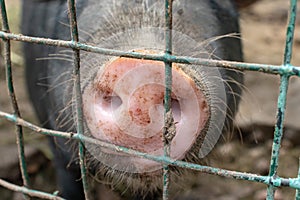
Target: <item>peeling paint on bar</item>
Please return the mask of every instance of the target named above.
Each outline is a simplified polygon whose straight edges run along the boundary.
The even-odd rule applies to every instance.
[[[220,67],[234,69],[256,71],[272,74],[278,74],[282,75],[285,74],[291,76],[296,76],[300,77],[300,67],[289,65],[285,67],[282,65],[274,65],[262,64],[248,63],[229,61],[206,59],[172,55],[146,54],[135,52],[130,52],[101,48],[89,45],[83,44],[79,42],[67,41],[51,39],[35,37],[24,36],[20,34],[6,33],[0,30],[0,38],[13,40],[18,41],[34,43],[44,45],[56,46],[70,48],[107,55],[116,56],[127,57],[131,58],[144,59],[173,62],[178,63],[192,64],[209,66],[210,67]]]
[[[133,150],[120,146],[115,145],[108,143],[89,137],[75,133],[57,131],[41,128],[20,118],[17,118],[10,114],[0,111],[0,117],[4,117],[10,121],[28,128],[41,134],[69,139],[73,138],[74,139],[95,144],[110,149],[144,158],[152,160],[166,164],[180,167],[195,170],[201,172],[220,176],[224,177],[250,181],[263,183],[267,185],[280,186],[287,186],[286,182],[288,181],[291,188],[300,189],[300,178],[291,179],[276,177],[264,176],[242,172],[238,172],[234,171],[217,168],[201,165],[186,162],[172,159],[168,157],[162,156],[156,156]],[[286,184],[281,184],[284,182]]]
[[[170,157],[170,145],[173,138],[168,138],[168,136],[172,130],[172,124],[174,120],[172,115],[171,104],[172,82],[172,62],[166,60],[164,61],[165,67],[165,84],[164,107],[164,122],[163,135],[164,153],[164,157]],[[165,58],[172,55],[172,8],[173,0],[165,0],[165,36],[166,40],[165,47]],[[162,195],[163,200],[167,200],[169,197],[170,174],[169,166],[168,164],[164,164],[163,167],[163,197]]]
[[[75,89],[77,116],[76,115],[77,123],[77,129],[79,136],[83,135],[84,130],[83,129],[83,120],[82,101],[82,97],[80,81],[80,50],[78,49],[73,49],[73,53],[74,59],[73,63],[74,65],[74,69],[73,73],[75,81]],[[79,158],[79,162],[83,187],[85,198],[85,199],[89,200],[89,193],[87,177],[87,170],[85,164],[85,154],[84,145],[80,140],[78,144],[79,150],[78,149]],[[79,41],[76,11],[75,0],[68,0],[68,9],[70,25],[70,29],[72,41],[73,42],[75,43]]]
[[[0,185],[6,188],[16,192],[20,192],[24,194],[26,194],[31,197],[36,197],[45,199],[56,200],[63,200],[63,198],[57,196],[57,192],[55,192],[52,194],[47,193],[31,189],[29,189],[25,187],[19,186],[8,182],[2,179],[0,179]]]
[[[8,95],[9,95],[14,114],[17,117],[21,117],[21,115],[18,104],[14,88],[13,81],[12,65],[11,60],[11,49],[10,40],[4,39],[3,38],[4,46],[4,55],[6,74],[6,80],[8,91]],[[18,152],[19,166],[21,173],[23,184],[25,187],[29,187],[30,183],[29,176],[27,170],[27,166],[25,156],[24,142],[23,131],[23,127],[19,125],[16,125],[15,133],[16,135],[16,141]],[[6,10],[5,1],[1,0],[0,3],[1,10],[2,28],[3,31],[9,33],[10,31]],[[30,199],[26,196],[24,196],[25,199]]]

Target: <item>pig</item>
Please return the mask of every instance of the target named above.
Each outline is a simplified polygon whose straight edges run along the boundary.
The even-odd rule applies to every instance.
[[[82,105],[84,121],[84,134],[99,140],[154,155],[163,155],[164,98],[165,88],[164,62],[159,61],[112,56],[81,51],[81,58],[80,62]],[[237,70],[188,64],[172,63],[172,81],[171,108],[173,119],[172,123],[176,130],[170,142],[170,158],[198,163],[210,152],[221,134],[232,127],[232,121],[237,110],[243,82],[243,73]],[[163,54],[165,46],[165,17],[163,0],[77,0],[76,5],[80,42],[104,48],[148,54]],[[172,55],[218,60],[243,61],[237,8],[232,0],[173,0]],[[30,97],[41,125],[46,128],[62,131],[76,132],[77,111],[76,106],[73,74],[73,54],[71,49],[26,43],[24,49],[26,72],[26,82]],[[156,199],[160,196],[162,164],[134,156],[90,144],[85,142],[89,171],[109,180],[117,185],[125,185],[132,190],[132,198]],[[26,35],[65,40],[71,40],[67,0],[23,0],[22,11],[22,33]],[[53,153],[58,185],[62,196],[68,199],[84,199],[81,177],[76,150],[76,144],[65,139],[49,137],[49,142]],[[177,172],[181,170],[171,166],[171,171]]]

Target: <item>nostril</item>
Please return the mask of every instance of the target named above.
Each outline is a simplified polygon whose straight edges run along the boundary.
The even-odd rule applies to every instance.
[[[114,110],[118,109],[122,104],[122,99],[118,96],[112,96],[110,97],[111,101],[111,109]]]
[[[109,111],[113,111],[119,108],[122,104],[123,103],[121,98],[117,95],[100,95],[102,96],[100,100],[102,102],[100,103],[104,110]]]
[[[181,118],[181,113],[180,102],[176,99],[172,99],[171,102],[172,109],[174,120],[175,122],[179,122]]]

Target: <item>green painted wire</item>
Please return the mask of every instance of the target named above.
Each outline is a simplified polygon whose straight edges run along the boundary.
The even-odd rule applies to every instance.
[[[286,106],[287,93],[289,82],[289,78],[290,78],[289,74],[283,74],[280,78],[280,88],[278,99],[277,108],[276,123],[275,127],[273,143],[272,148],[272,152],[270,164],[269,175],[271,177],[277,176],[277,170],[279,162],[279,153],[282,139],[283,135],[284,121]],[[290,8],[289,17],[286,35],[286,42],[284,54],[283,68],[289,67],[291,63],[293,42],[294,33],[297,10],[297,0],[290,0]],[[274,199],[274,195],[277,188],[273,185],[269,185],[267,191],[267,200],[271,200]]]
[[[77,117],[77,131],[80,137],[84,133],[83,122],[82,100],[81,90],[80,79],[80,50],[76,49],[73,49],[74,61],[74,70],[73,72],[75,80],[75,89],[76,103],[77,113],[76,111]],[[68,0],[68,4],[70,23],[70,28],[72,40],[72,42],[77,43],[79,40],[77,22],[75,0]],[[87,199],[89,199],[88,189],[87,172],[85,164],[85,152],[84,145],[82,141],[78,141],[79,149],[79,157],[81,173],[83,186],[85,197]]]
[[[6,69],[6,73],[7,85],[9,94],[14,112],[14,116],[21,117],[16,98],[13,83],[12,71],[11,56],[10,40],[6,39],[2,39],[4,40],[4,54]],[[30,184],[25,157],[24,146],[23,129],[21,125],[16,125],[16,141],[18,148],[18,153],[20,168],[21,173],[23,182],[24,187],[29,187]],[[0,1],[1,10],[2,24],[2,28],[4,32],[10,32],[7,16],[6,8],[4,0]]]

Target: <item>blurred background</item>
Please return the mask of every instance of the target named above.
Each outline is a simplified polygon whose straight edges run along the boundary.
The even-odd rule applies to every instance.
[[[237,129],[229,135],[222,138],[211,159],[209,165],[237,171],[255,173],[267,176],[269,167],[278,93],[279,93],[279,77],[256,72],[246,72],[245,85],[240,108],[235,121]],[[279,0],[262,0],[249,7],[241,10],[241,28],[245,62],[278,65],[282,64],[284,52],[287,16],[288,18],[289,1]],[[197,176],[187,177],[183,184],[179,183],[183,191],[173,191],[175,199],[187,197],[191,199],[212,199],[231,200],[240,199],[244,200],[253,199],[265,199],[265,185],[251,182],[234,180],[203,174],[197,174]],[[293,77],[290,81],[287,103],[287,109],[285,123],[285,133],[280,154],[278,175],[284,177],[296,177],[299,165],[300,147],[300,94],[300,79]],[[45,137],[25,129],[26,155],[30,177],[34,189],[40,189],[51,193],[56,190],[54,172],[51,162],[52,156]],[[0,117],[0,177],[16,184],[22,184],[18,164],[18,157],[15,139],[15,126]],[[14,83],[17,97],[23,119],[38,124],[30,104],[24,82],[24,72],[21,43],[12,41],[12,58]],[[20,0],[10,0],[6,2],[11,32],[20,34]],[[7,92],[3,62],[3,57],[0,57],[0,110],[10,112],[12,111]],[[298,8],[298,17],[295,34],[292,64],[300,67],[300,12]],[[295,190],[287,188],[278,188],[274,199],[294,199]],[[0,193],[1,199],[20,199],[21,195],[0,187]],[[117,199],[113,195],[110,199]],[[1,40],[0,47],[4,46]]]

